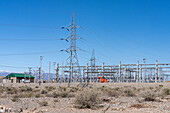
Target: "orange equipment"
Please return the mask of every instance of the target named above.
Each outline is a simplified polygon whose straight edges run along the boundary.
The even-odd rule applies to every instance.
[[[105,77],[98,77],[99,81],[102,83],[107,83],[107,81]]]

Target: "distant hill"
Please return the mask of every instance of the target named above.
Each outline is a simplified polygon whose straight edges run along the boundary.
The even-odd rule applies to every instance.
[[[6,71],[1,71],[0,69],[0,76],[6,76],[12,72]]]

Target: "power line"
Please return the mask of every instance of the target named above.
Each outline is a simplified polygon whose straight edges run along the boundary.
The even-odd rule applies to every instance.
[[[0,54],[0,56],[11,56],[24,55],[31,55],[40,54],[44,54],[55,53],[57,51],[47,51],[43,52],[37,52],[23,53],[14,53],[4,54]],[[58,52],[59,52],[59,51],[58,50]]]
[[[50,41],[61,40],[56,38],[52,38],[40,39],[19,39],[15,38],[17,39],[13,38],[1,38],[0,40],[3,41]]]
[[[0,67],[4,67],[13,68],[27,68],[32,66],[24,67],[25,66],[21,67],[14,66],[4,65],[0,65]],[[37,67],[31,67],[34,68],[39,68]]]
[[[19,27],[23,27],[36,28],[55,28],[53,29],[59,28],[60,30],[60,27],[56,26],[45,26],[33,25],[19,24],[4,24],[0,23],[0,26],[6,26]]]

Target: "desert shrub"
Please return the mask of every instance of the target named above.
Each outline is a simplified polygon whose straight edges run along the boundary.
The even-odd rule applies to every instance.
[[[17,93],[17,89],[13,87],[6,87],[5,90],[7,93],[8,94],[16,94]]]
[[[11,91],[7,91],[7,94],[15,94],[17,92]]]
[[[5,87],[6,91],[11,91],[15,88],[11,87],[6,87],[6,89]]]
[[[58,96],[64,98],[68,97],[68,92],[66,91],[62,91],[57,93],[60,95]]]
[[[41,94],[40,93],[36,93],[34,96],[37,98],[41,97]]]
[[[3,93],[4,91],[4,90],[1,86],[0,88],[0,92]]]
[[[155,101],[156,97],[157,97],[156,92],[155,92],[152,90],[148,90],[144,92],[140,95],[144,98],[145,101]]]
[[[45,89],[49,90],[47,91],[52,91],[56,89],[55,87],[51,86],[45,86]]]
[[[78,93],[75,98],[75,107],[80,108],[89,108],[93,109],[99,107],[99,105],[102,101],[101,98],[101,94],[96,90],[87,88],[82,91],[78,92]]]
[[[48,102],[44,100],[40,102],[39,101],[39,105],[44,106],[48,106]]]
[[[67,87],[63,87],[59,86],[58,90],[61,91],[66,91],[67,89]]]
[[[34,89],[33,92],[40,92],[42,90],[38,89]]]
[[[149,89],[154,89],[154,87],[149,87]]]
[[[102,91],[100,92],[106,93],[112,89],[106,86],[101,86],[103,87],[98,87],[97,90]]]
[[[25,92],[27,93],[22,93],[18,94],[18,97],[21,98],[30,98],[34,95],[31,93]]]
[[[75,94],[71,92],[70,94],[69,92],[67,96],[68,98],[75,97]]]
[[[39,86],[35,86],[35,88],[39,88]]]
[[[117,97],[121,96],[121,92],[122,91],[118,90],[111,89],[107,91],[107,95],[111,97]]]
[[[11,98],[12,102],[16,102],[20,101],[19,97],[16,95],[14,95],[12,99]]]
[[[136,91],[131,88],[125,88],[124,91],[124,96],[126,96],[131,97],[136,96],[135,92]]]
[[[32,91],[34,90],[30,87],[26,86],[23,86],[19,87],[21,92],[27,92]]]
[[[59,102],[60,100],[59,99],[55,99],[54,102]]]
[[[170,89],[166,88],[164,89],[163,90],[163,94],[166,95],[170,95]]]
[[[160,88],[164,86],[163,85],[159,85]]]
[[[13,98],[19,98],[19,96],[17,95],[13,95]]]
[[[114,88],[114,90],[121,90],[119,89],[121,88],[118,87]]]
[[[77,87],[71,87],[67,90],[70,92],[76,92],[80,89]]]
[[[59,97],[59,93],[55,92],[52,93],[53,98],[58,98]]]
[[[68,91],[56,91],[54,92],[53,93],[53,97],[56,98],[60,97],[63,98],[69,97],[73,97],[70,92],[70,95]]]
[[[18,98],[12,98],[12,100],[11,98],[12,102],[19,102],[21,100]]]
[[[5,94],[1,94],[0,97],[1,98],[7,98],[8,96],[8,95],[4,93]]]
[[[122,92],[120,88],[116,87],[118,88],[111,88],[104,86],[97,88],[98,90],[111,97],[116,97],[120,96]]]
[[[142,108],[149,108],[153,106],[146,104],[134,104],[129,107],[139,108],[137,109]]]
[[[49,97],[53,97],[53,99],[55,94],[52,94],[55,92],[51,92],[49,93],[48,93],[44,96]],[[56,96],[55,98],[57,98]]]
[[[42,94],[47,94],[47,91],[46,90],[42,90],[41,93]]]

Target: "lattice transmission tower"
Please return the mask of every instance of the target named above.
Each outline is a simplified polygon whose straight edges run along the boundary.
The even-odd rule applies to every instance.
[[[79,80],[80,74],[81,74],[80,71],[79,63],[77,55],[77,51],[80,50],[76,45],[76,41],[77,39],[81,39],[80,37],[76,35],[76,29],[81,27],[77,24],[76,25],[74,14],[74,12],[72,18],[70,25],[66,26],[67,27],[62,27],[62,29],[66,29],[70,32],[68,37],[67,38],[63,38],[60,40],[65,40],[70,43],[70,46],[65,50],[60,50],[62,51],[66,51],[68,54],[68,58],[66,60],[66,66],[67,66],[71,67],[63,72],[67,72],[69,75],[69,83],[73,81],[75,81],[75,82]],[[75,66],[77,67],[74,67]]]

